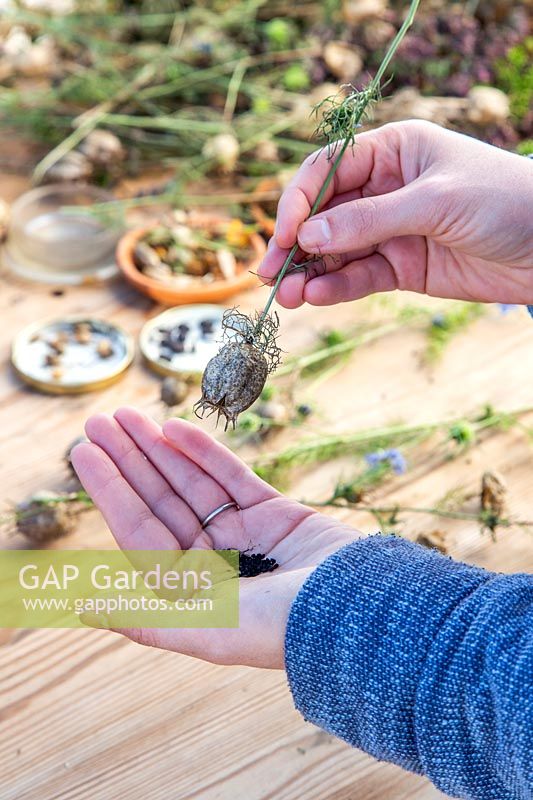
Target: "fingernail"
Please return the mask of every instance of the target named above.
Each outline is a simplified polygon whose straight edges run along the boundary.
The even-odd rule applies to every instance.
[[[328,221],[323,218],[306,221],[301,227],[298,234],[298,238],[300,245],[304,248],[313,248],[322,247],[331,242],[331,230]]]

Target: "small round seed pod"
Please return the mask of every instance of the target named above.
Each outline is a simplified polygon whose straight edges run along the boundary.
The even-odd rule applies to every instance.
[[[44,543],[67,535],[73,530],[75,522],[73,516],[69,511],[67,503],[61,501],[59,495],[48,491],[41,491],[16,506],[16,529],[32,542],[38,544]]]
[[[240,151],[240,146],[238,140],[233,134],[227,133],[223,133],[215,136],[207,141],[203,148],[203,155],[214,162],[214,166],[224,173],[230,173],[234,171],[237,164]]]
[[[108,130],[96,129],[89,133],[79,146],[79,150],[88,158],[90,162],[96,165],[105,167],[118,162],[124,160],[126,154],[119,138]]]
[[[276,337],[279,324],[278,316],[256,315],[254,319],[234,309],[230,309],[225,312],[222,322],[223,335],[225,343],[217,355],[210,360],[204,372],[202,380],[202,398],[193,406],[196,415],[202,418],[207,410],[210,414],[218,411],[218,420],[222,414],[226,420],[225,430],[230,422],[235,427],[238,414],[247,409],[260,395],[264,387],[268,374],[279,365],[281,352],[276,343]]]
[[[234,342],[225,345],[218,354],[211,359],[206,368],[202,380],[202,397],[194,409],[204,411],[209,408],[213,414],[217,410],[219,418],[222,414],[226,419],[226,428],[230,422],[235,426],[238,414],[248,408],[259,396],[264,386],[268,373],[268,364],[264,355],[251,344]]]
[[[166,406],[171,407],[175,406],[184,401],[187,396],[189,391],[189,387],[185,381],[169,376],[162,381],[160,396],[161,400]]]
[[[282,403],[275,400],[268,400],[258,404],[256,411],[259,416],[270,423],[271,426],[283,426],[289,421],[289,409]]]
[[[80,181],[86,181],[90,179],[93,173],[93,166],[89,160],[81,153],[77,151],[72,151],[67,153],[47,170],[41,182],[44,183],[66,183]]]

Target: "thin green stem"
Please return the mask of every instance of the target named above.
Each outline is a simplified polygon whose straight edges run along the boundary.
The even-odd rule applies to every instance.
[[[295,370],[300,371],[317,364],[324,360],[339,356],[350,352],[357,347],[367,344],[400,329],[403,326],[397,322],[385,324],[368,331],[361,333],[335,345],[324,347],[310,353],[292,358],[285,363],[281,368],[277,370],[274,377],[280,377],[284,375],[293,373]]]
[[[363,503],[338,502],[332,498],[325,501],[319,502],[304,500],[300,501],[304,504],[317,508],[333,507],[337,508],[364,511],[371,514],[396,515],[402,513],[424,514],[449,519],[457,520],[474,521],[482,524],[486,521],[482,512],[477,513],[457,511],[448,511],[439,509],[435,507],[417,507],[396,505],[384,506],[375,506]],[[533,527],[533,521],[505,519],[501,519],[497,522],[499,527]]]
[[[296,444],[279,453],[268,453],[262,456],[254,463],[255,468],[271,465],[280,465],[306,461],[307,457],[320,452],[330,452],[339,448],[349,448],[356,445],[366,444],[370,446],[372,442],[384,440],[395,440],[400,437],[413,436],[423,434],[425,438],[434,432],[444,430],[449,430],[455,425],[465,422],[465,418],[460,417],[428,423],[412,424],[400,424],[379,428],[363,430],[345,434],[341,433],[313,439]],[[506,413],[494,413],[484,419],[471,421],[470,425],[473,432],[480,432],[487,429],[498,427],[507,419],[524,415],[533,411],[533,407],[529,406]]]

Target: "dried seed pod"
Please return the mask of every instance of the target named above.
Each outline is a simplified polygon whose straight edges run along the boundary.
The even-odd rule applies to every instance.
[[[126,154],[119,138],[108,130],[97,129],[90,132],[80,145],[79,149],[89,160],[92,163],[99,166],[108,166],[124,160]]]
[[[186,382],[170,376],[162,380],[160,396],[162,402],[169,407],[175,406],[184,401],[187,396],[189,391],[189,387]]]
[[[93,166],[89,160],[81,153],[77,151],[71,151],[67,153],[47,170],[41,182],[44,183],[54,183],[59,182],[64,183],[89,180],[93,173]]]
[[[488,471],[482,475],[481,498],[480,496],[481,507],[483,511],[492,512],[497,518],[501,518],[505,511],[506,507],[506,503],[507,487],[502,477],[496,473]]]
[[[194,409],[204,411],[208,408],[218,411],[219,418],[222,413],[226,418],[226,428],[229,421],[235,425],[238,414],[248,408],[260,395],[268,374],[268,365],[264,355],[251,344],[241,343],[228,343],[208,364],[202,377],[202,398]]]
[[[281,352],[276,343],[276,337],[279,324],[277,317],[268,316],[251,318],[233,309],[225,312],[222,322],[223,335],[225,343],[217,355],[210,360],[204,372],[202,380],[202,397],[195,405],[194,410],[198,417],[203,417],[207,410],[211,413],[218,412],[218,419],[222,415],[226,420],[225,430],[230,422],[235,427],[238,414],[247,409],[260,395],[269,373],[277,367],[280,361]]]
[[[506,94],[497,88],[486,86],[475,86],[470,91],[468,97],[469,107],[467,112],[467,116],[470,122],[483,127],[491,125],[503,124],[507,121],[510,115],[510,99]]]
[[[227,133],[222,133],[215,136],[207,141],[204,146],[202,151],[205,158],[213,161],[215,166],[223,173],[230,173],[234,171],[237,163],[240,151],[240,146],[238,140],[233,134]]]
[[[16,524],[17,530],[33,542],[40,544],[68,535],[74,529],[74,519],[69,510],[67,503],[61,501],[60,495],[47,491],[41,491],[16,506]]]

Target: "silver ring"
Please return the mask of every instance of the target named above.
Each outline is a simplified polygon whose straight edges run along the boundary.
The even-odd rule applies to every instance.
[[[221,505],[209,513],[201,524],[201,528],[203,529],[217,516],[221,513],[231,508],[235,508],[240,511],[238,504],[234,501],[230,501]]]

